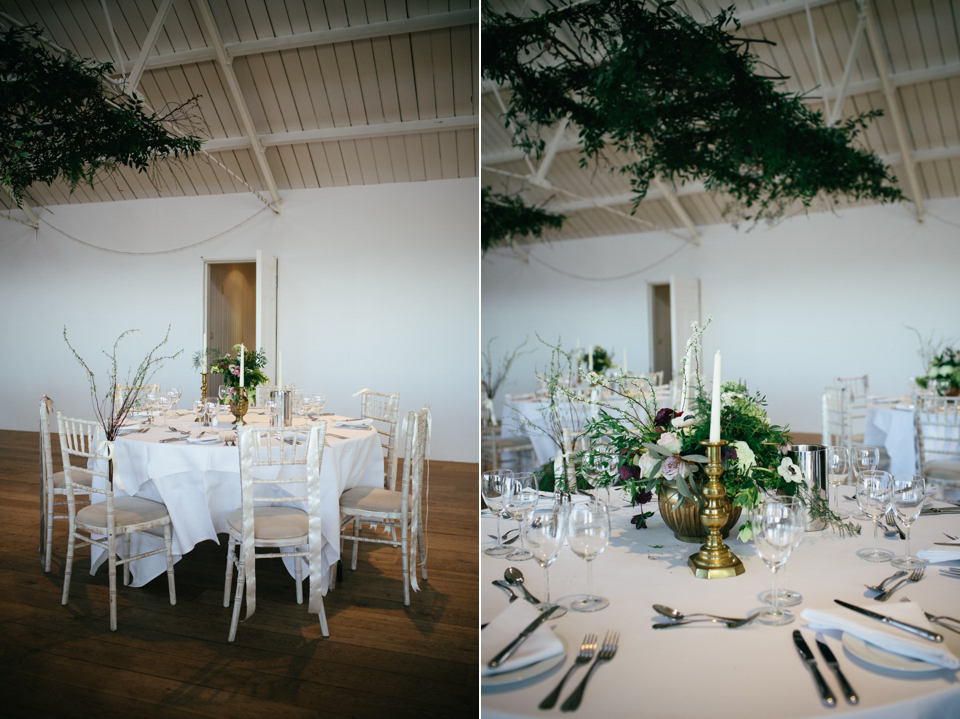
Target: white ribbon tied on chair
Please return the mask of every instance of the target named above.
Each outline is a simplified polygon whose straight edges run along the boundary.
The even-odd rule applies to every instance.
[[[351,397],[356,397],[360,395],[366,393],[374,391],[366,387],[365,387],[360,390],[352,394]]]
[[[254,556],[255,548],[254,524],[253,517],[254,507],[252,483],[241,482],[241,500],[242,532],[241,555],[244,566],[244,574],[246,589],[247,612],[244,619],[249,619],[256,610],[256,591],[255,560]],[[239,441],[241,466],[252,468],[254,455],[259,449],[259,443],[252,441],[244,441]]]
[[[307,481],[308,487],[307,500],[309,517],[308,522],[309,564],[309,597],[308,612],[319,615],[322,607],[322,588],[321,550],[323,541],[321,531],[321,505],[319,471],[321,453],[323,452],[326,429],[324,422],[320,427],[313,427],[308,441],[307,452]]]
[[[418,563],[417,558],[418,543],[417,539],[419,526],[421,522],[421,493],[418,486],[413,488],[417,501],[412,508],[411,527],[410,534],[411,540],[409,548],[410,554],[410,585],[415,592],[420,590],[417,580],[417,570],[418,564],[425,564],[426,558],[427,515],[423,515],[424,558],[422,563]],[[427,501],[429,494],[429,458],[432,429],[432,414],[426,404],[427,434],[424,453],[424,459],[427,466],[425,477],[424,493]],[[407,421],[408,417],[404,417],[402,428],[402,434],[404,438],[409,430]],[[405,458],[405,462],[412,460],[412,458]]]
[[[115,455],[115,447],[113,441],[103,439],[98,441],[96,449],[96,458],[105,460],[112,463]],[[114,472],[113,479],[114,487],[123,490],[124,486],[118,476]]]

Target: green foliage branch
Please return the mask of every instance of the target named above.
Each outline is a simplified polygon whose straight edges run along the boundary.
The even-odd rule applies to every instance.
[[[509,245],[516,239],[531,237],[540,238],[545,228],[560,229],[566,216],[548,212],[540,208],[527,205],[518,197],[493,192],[492,187],[484,186],[481,193],[481,248],[484,253],[492,247]]]
[[[161,113],[146,113],[142,100],[113,89],[107,77],[113,70],[112,65],[82,59],[70,53],[58,54],[39,44],[40,32],[38,26],[12,27],[0,33],[0,173],[0,182],[9,188],[18,204],[23,201],[25,192],[34,183],[51,183],[62,176],[73,192],[82,182],[92,186],[98,174],[113,172],[122,165],[150,174],[151,163],[161,160],[181,161],[200,150],[201,139],[192,135],[176,136],[165,130],[163,122],[192,128],[194,121],[191,111],[196,105],[196,96]],[[155,171],[150,181],[158,183]]]
[[[511,89],[512,97],[503,122],[512,130],[514,145],[537,157],[545,150],[543,131],[566,117],[579,129],[583,166],[609,148],[631,159],[618,170],[629,176],[637,207],[655,177],[704,182],[707,189],[729,193],[736,202],[726,209],[749,221],[781,217],[787,206],[799,200],[806,208],[821,191],[833,199],[842,196],[891,202],[904,199],[885,166],[876,155],[853,145],[854,138],[881,110],[862,113],[829,127],[821,114],[807,108],[801,95],[780,90],[784,76],[760,74],[760,61],[750,50],[751,44],[769,41],[737,37],[724,27],[741,28],[731,6],[703,24],[677,10],[673,0],[600,0],[574,4],[524,19],[482,7],[483,76]]]

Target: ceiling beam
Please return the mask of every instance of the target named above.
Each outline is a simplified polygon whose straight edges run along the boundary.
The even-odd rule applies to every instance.
[[[224,51],[229,58],[275,51],[317,46],[454,27],[479,23],[479,10],[473,9],[430,14],[417,17],[295,34],[278,37],[224,44]],[[152,56],[145,62],[144,69],[149,70],[215,60],[219,59],[218,48],[206,47]],[[130,62],[124,64],[124,69],[132,71],[134,64]]]
[[[18,202],[10,189],[5,186],[3,188],[4,193],[8,195],[12,201],[19,209],[23,211],[26,216],[28,221],[24,224],[27,224],[34,229],[39,229],[39,217],[26,201]]]
[[[470,115],[435,119],[372,124],[361,126],[349,126],[257,135],[261,146],[266,147],[314,142],[354,140],[464,129],[475,129],[479,127],[479,115]],[[203,143],[203,149],[209,152],[217,152],[246,149],[251,147],[250,137],[216,138]]]
[[[279,214],[280,196],[257,132],[231,64],[232,60],[227,54],[207,0],[197,0],[197,5],[211,41],[217,53],[217,58],[229,88],[234,107],[240,118],[259,168],[261,178],[267,186],[273,201],[270,206],[274,212]]]
[[[654,179],[654,183],[663,195],[675,213],[690,232],[693,238],[693,244],[699,246],[700,235],[695,224],[681,204],[677,196],[665,182],[657,175]]]
[[[900,105],[890,78],[885,56],[886,48],[882,43],[873,12],[872,4],[864,0],[862,6],[865,16],[865,28],[872,54],[882,85],[882,89],[901,153],[902,163],[906,173],[910,192],[918,220],[922,220],[924,212],[923,197],[902,117]]]
[[[771,2],[763,7],[735,14],[740,21],[741,27],[765,22],[805,11],[808,7],[812,9],[819,6],[837,3],[841,0],[785,0],[781,2]]]
[[[124,91],[132,95],[138,85],[146,66],[149,56],[153,49],[171,6],[173,0],[163,0],[141,49],[138,57],[131,70]]]

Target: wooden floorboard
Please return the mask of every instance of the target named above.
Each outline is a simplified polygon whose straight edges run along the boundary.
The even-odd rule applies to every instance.
[[[478,518],[474,508],[476,464],[435,461],[430,466],[427,579],[404,608],[399,550],[361,543],[358,570],[349,570],[350,548],[345,549],[344,580],[324,599],[331,637],[323,638],[316,617],[295,601],[293,582],[280,562],[262,561],[257,564],[257,612],[239,625],[235,643],[226,642],[231,610],[222,606],[226,546],[204,541],[175,565],[178,604],[170,606],[164,575],[142,588],[118,587],[118,632],[110,632],[106,572],[89,575],[89,549],[78,550],[68,606],[61,605],[66,521],[55,523],[53,569],[43,573],[39,553],[38,434],[0,429],[0,702],[6,716],[57,717],[121,716],[180,717],[457,717],[478,715]],[[54,436],[55,466],[61,468]]]

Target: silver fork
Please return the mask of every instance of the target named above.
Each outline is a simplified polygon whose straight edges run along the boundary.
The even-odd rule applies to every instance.
[[[561,706],[561,711],[573,711],[579,707],[584,691],[586,685],[593,672],[600,663],[606,661],[610,661],[615,655],[618,648],[619,632],[608,631],[601,646],[596,659],[589,669],[588,673],[574,691]]]
[[[927,620],[940,626],[960,634],[960,628],[944,623],[944,620],[956,623],[958,625],[960,625],[960,619],[958,619],[944,615],[934,615],[928,612],[924,611]],[[910,602],[909,598],[904,597],[899,601],[904,602]]]
[[[945,532],[944,531],[944,535],[949,539],[953,541],[958,541],[958,537],[949,534]]]
[[[922,579],[925,571],[925,565],[921,565],[912,571],[908,577],[900,580],[881,594],[874,598],[877,601],[886,601],[894,591],[907,582],[917,582]]]
[[[539,705],[539,709],[551,709],[556,703],[566,680],[578,666],[590,662],[593,657],[597,647],[597,634],[590,633],[586,635],[582,643],[574,664],[569,669],[556,687]]]

